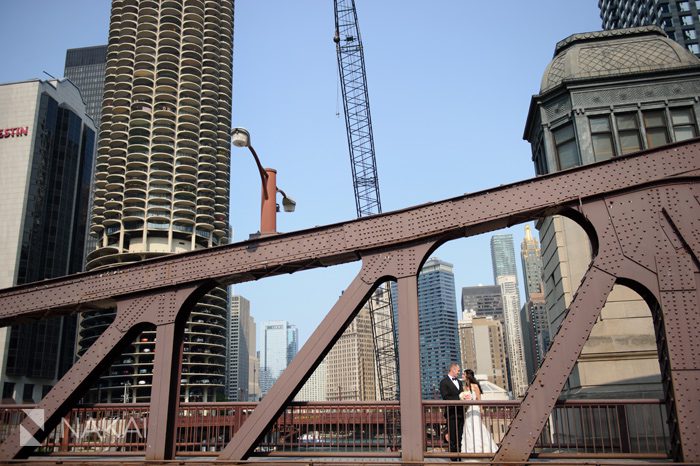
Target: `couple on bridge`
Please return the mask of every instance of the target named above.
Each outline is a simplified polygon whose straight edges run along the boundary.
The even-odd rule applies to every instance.
[[[481,407],[472,405],[467,407],[465,416],[465,409],[461,406],[447,406],[444,413],[447,424],[447,438],[449,442],[449,451],[467,453],[494,453],[498,448],[493,440],[490,431],[483,423],[481,419]],[[481,400],[482,393],[480,384],[475,377],[472,369],[465,369],[462,380],[460,376],[460,366],[456,363],[451,363],[448,369],[447,374],[441,381],[439,386],[442,400]],[[458,458],[452,458],[453,461],[458,461]]]

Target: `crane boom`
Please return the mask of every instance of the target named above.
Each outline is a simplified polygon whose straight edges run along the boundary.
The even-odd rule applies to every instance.
[[[357,215],[361,217],[382,213],[371,119],[364,58],[364,54],[354,0],[334,0],[335,20],[335,33],[334,40],[336,47],[352,173]],[[398,398],[398,363],[396,341],[394,333],[394,318],[389,286],[381,285],[367,303],[370,315],[380,396],[382,400],[393,400]]]

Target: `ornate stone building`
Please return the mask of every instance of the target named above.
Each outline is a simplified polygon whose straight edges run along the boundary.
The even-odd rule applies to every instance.
[[[523,138],[531,143],[536,173],[542,175],[698,136],[697,116],[700,109],[700,60],[679,44],[671,40],[658,27],[651,26],[571,35],[557,44],[554,57],[544,72],[539,93],[532,98]],[[562,395],[566,397],[660,397],[661,393],[658,357],[650,310],[639,294],[618,283],[611,293]],[[548,217],[538,223],[541,241],[547,317],[551,336],[555,334],[591,259],[591,244],[585,232],[572,220],[562,217]]]

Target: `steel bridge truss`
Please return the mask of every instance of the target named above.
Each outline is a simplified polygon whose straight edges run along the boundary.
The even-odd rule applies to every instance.
[[[581,225],[590,237],[594,257],[540,368],[492,462],[526,462],[615,282],[633,288],[648,302],[654,318],[675,460],[700,463],[700,340],[699,336],[700,242],[700,139],[677,144],[451,199],[363,219],[167,257],[0,290],[0,326],[22,320],[77,312],[90,307],[116,304],[117,318],[36,407],[45,410],[44,425],[38,425],[28,416],[0,447],[0,460],[27,457],[34,448],[21,440],[29,435],[41,442],[124,346],[146,326],[156,326],[155,358],[146,452],[146,460],[170,459],[174,453],[174,427],[179,396],[179,363],[186,317],[197,298],[213,287],[308,269],[361,260],[362,268],[286,370],[218,457],[220,461],[247,458],[375,289],[388,279],[398,282],[400,381],[401,459],[419,462],[424,459],[419,361],[417,274],[430,253],[447,241],[488,232],[530,220],[557,214],[571,218]]]

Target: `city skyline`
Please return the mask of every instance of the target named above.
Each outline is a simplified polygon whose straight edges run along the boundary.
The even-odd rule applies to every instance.
[[[555,43],[573,33],[601,29],[598,7],[589,1],[563,2],[548,0],[534,8],[527,3],[513,5],[513,14],[504,19],[504,26],[527,41],[513,41],[511,36],[497,37],[489,26],[468,21],[472,13],[466,4],[452,1],[430,12],[402,8],[399,2],[358,2],[357,7],[364,42],[383,205],[385,212],[535,176],[529,146],[522,138],[529,96],[538,91],[543,69],[551,59]],[[343,119],[336,116],[337,69],[334,44],[332,4],[304,1],[294,5],[276,2],[274,12],[255,3],[237,3],[234,60],[233,125],[247,127],[263,163],[278,169],[279,184],[297,201],[297,212],[278,217],[279,230],[289,231],[356,218]],[[107,43],[109,1],[66,1],[59,4],[43,4],[30,16],[25,15],[26,5],[8,4],[3,12],[1,36],[17,44],[0,71],[0,83],[62,72],[66,49]],[[236,286],[236,292],[250,298],[257,322],[279,318],[282,309],[292,313],[299,326],[300,342],[305,341],[360,267],[351,263],[332,272],[313,271]],[[237,149],[232,156],[231,218],[237,242],[258,230],[260,181],[249,154]],[[477,238],[451,242],[438,250],[436,254],[455,264],[456,286],[492,282],[487,234]],[[411,45],[397,49],[393,38],[418,24],[426,25],[426,13],[431,26],[407,37]],[[294,36],[299,46],[290,53],[277,45],[279,36]],[[45,35],[57,19],[64,25],[61,35]],[[416,125],[433,136],[429,141],[414,137]],[[400,9],[407,15],[399,21],[387,21]],[[517,242],[522,238],[521,228],[511,228]],[[515,66],[521,79],[514,82],[510,77]],[[300,63],[304,65],[302,73],[288,73]],[[487,44],[481,39],[487,34],[491,39]],[[419,186],[408,191],[404,186]],[[295,302],[291,310],[285,304]]]

